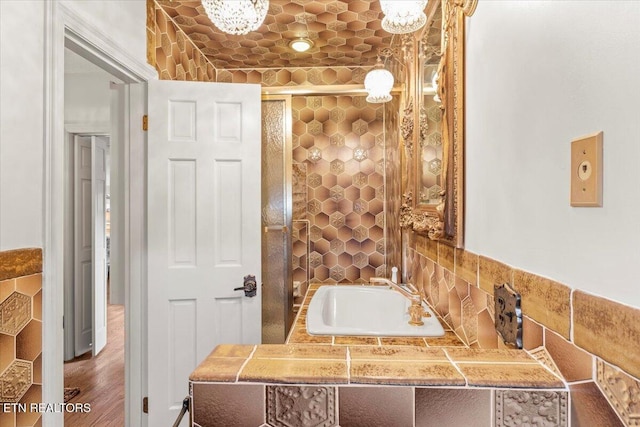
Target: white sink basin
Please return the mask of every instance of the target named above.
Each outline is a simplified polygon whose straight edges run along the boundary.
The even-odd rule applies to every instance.
[[[420,326],[409,325],[409,315],[407,310],[410,305],[410,301],[394,290],[387,287],[377,286],[340,285],[336,286],[329,285],[320,287],[313,296],[308,307],[306,323],[308,333],[314,335],[365,335],[388,336],[444,336],[444,330],[434,314],[427,305],[423,303],[423,308],[432,316],[423,318],[424,325]]]

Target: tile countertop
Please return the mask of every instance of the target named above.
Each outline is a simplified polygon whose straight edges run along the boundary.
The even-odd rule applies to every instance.
[[[219,345],[190,375],[190,382],[306,384],[353,384],[448,387],[474,387],[567,389],[565,382],[524,351],[503,349],[474,349],[466,347],[451,330],[443,338],[395,338],[308,336],[304,327],[306,305],[317,286],[311,286],[286,344],[235,345],[231,344]]]

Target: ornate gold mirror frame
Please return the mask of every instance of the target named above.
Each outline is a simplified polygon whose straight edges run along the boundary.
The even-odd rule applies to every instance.
[[[414,34],[411,43],[412,49],[405,50],[405,62],[407,70],[407,80],[413,83],[407,87],[401,131],[405,145],[409,172],[409,189],[405,192],[401,213],[401,225],[427,235],[430,239],[442,241],[456,247],[463,247],[464,205],[464,31],[465,17],[471,15],[475,9],[476,0],[437,0],[429,2],[427,9],[428,22],[422,30]],[[435,67],[437,71],[434,85],[429,84]]]

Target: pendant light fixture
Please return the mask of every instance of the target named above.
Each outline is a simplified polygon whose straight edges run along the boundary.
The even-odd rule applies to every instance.
[[[207,14],[214,25],[220,30],[228,34],[235,35],[244,35],[252,31],[257,30],[264,20],[269,6],[269,0],[202,0],[202,4]]]
[[[364,82],[365,90],[369,93],[365,101],[372,103],[382,103],[390,101],[392,97],[390,93],[394,84],[394,78],[390,71],[386,70],[380,57],[378,57],[377,63],[373,69],[366,74]]]
[[[402,34],[414,32],[424,26],[427,20],[424,11],[427,2],[426,0],[414,1],[392,0],[380,0],[380,5],[384,15],[381,25],[384,30],[393,34]]]

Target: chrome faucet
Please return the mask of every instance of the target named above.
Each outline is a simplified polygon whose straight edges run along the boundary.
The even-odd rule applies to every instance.
[[[397,291],[406,298],[411,301],[411,305],[408,310],[409,311],[410,319],[408,323],[415,326],[420,326],[425,325],[421,318],[432,316],[422,308],[422,299],[421,295],[415,287],[411,283],[406,286],[410,288],[410,292],[391,280],[380,277],[372,277],[370,280],[370,284],[374,285],[379,284],[384,284]]]

